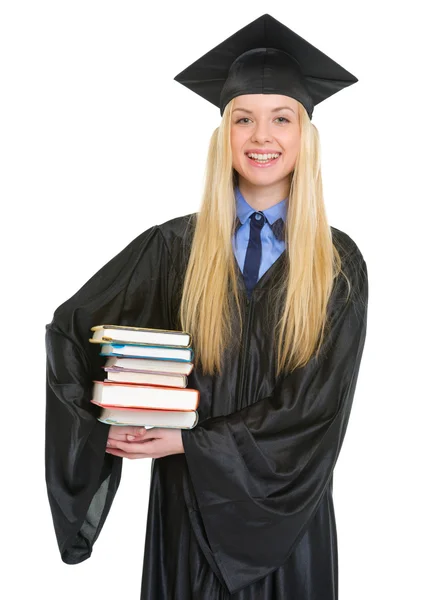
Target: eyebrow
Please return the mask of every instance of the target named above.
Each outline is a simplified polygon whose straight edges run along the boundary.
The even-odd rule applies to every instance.
[[[287,106],[282,106],[276,108],[271,111],[272,113],[285,109],[289,110],[295,114],[295,112],[291,107]],[[249,114],[253,114],[251,113],[254,112],[247,109],[241,108],[237,108],[233,110],[233,112],[237,111],[241,111],[245,112]]]

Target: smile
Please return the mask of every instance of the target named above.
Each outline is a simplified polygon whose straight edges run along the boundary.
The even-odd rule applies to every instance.
[[[281,154],[280,153],[262,154],[254,153],[245,154],[249,163],[254,166],[260,168],[269,167],[275,164],[279,158]]]

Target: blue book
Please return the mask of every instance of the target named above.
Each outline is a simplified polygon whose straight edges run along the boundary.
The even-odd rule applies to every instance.
[[[103,356],[112,356],[136,358],[151,358],[159,360],[170,360],[186,362],[192,362],[194,356],[194,352],[192,348],[177,348],[165,346],[158,346],[134,344],[121,344],[111,343],[109,344],[102,344],[100,355]]]

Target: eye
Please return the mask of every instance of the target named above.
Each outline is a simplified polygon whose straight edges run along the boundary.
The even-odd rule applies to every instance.
[[[289,120],[283,117],[280,117],[276,118],[276,121],[280,119],[281,119],[281,122],[285,122],[288,123],[289,121]],[[246,117],[245,117],[236,121],[236,124],[240,123],[240,122],[248,120],[249,121],[250,119]]]

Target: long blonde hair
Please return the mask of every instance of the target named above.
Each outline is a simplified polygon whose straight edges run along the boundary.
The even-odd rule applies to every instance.
[[[327,307],[334,279],[341,270],[341,258],[333,243],[324,205],[321,174],[319,133],[303,107],[299,102],[300,147],[294,170],[291,175],[285,236],[287,259],[287,267],[282,281],[277,281],[271,292],[274,296],[271,306],[277,311],[276,333],[277,343],[277,376],[283,371],[291,371],[307,363],[315,351],[319,353],[327,323]],[[200,361],[203,372],[208,374],[221,373],[222,354],[232,338],[232,313],[235,304],[239,315],[240,327],[243,327],[234,253],[232,247],[236,215],[235,186],[235,172],[232,166],[232,155],[230,137],[231,121],[234,99],[226,107],[220,125],[213,133],[209,145],[202,202],[196,217],[191,249],[183,284],[179,318],[182,329],[193,334],[196,366]]]

